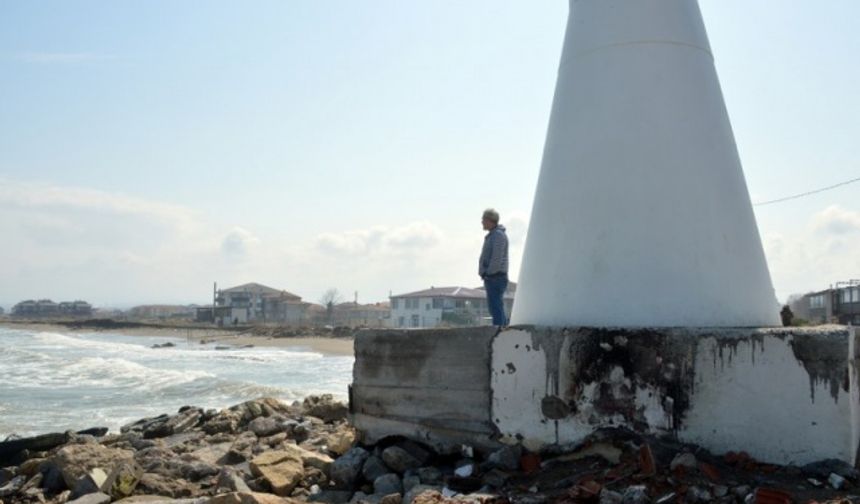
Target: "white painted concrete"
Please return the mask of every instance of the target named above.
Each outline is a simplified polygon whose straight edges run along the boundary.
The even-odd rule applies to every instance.
[[[791,338],[766,337],[760,342],[741,341],[735,349],[723,348],[723,356],[719,358],[719,343],[714,337],[700,340],[696,363],[695,396],[684,422],[685,426],[678,434],[680,439],[715,450],[726,447],[754,447],[758,459],[787,464],[803,464],[822,459],[821,454],[828,454],[828,458],[853,461],[858,445],[856,408],[859,400],[856,372],[852,373],[852,385],[847,393],[840,388],[837,398],[832,397],[829,383],[821,381],[814,382],[791,350]]]
[[[860,440],[860,398],[854,328],[832,328],[818,333],[813,330],[802,331],[741,329],[725,330],[679,329],[666,331],[680,346],[679,359],[669,362],[658,351],[653,362],[641,361],[642,352],[632,359],[638,366],[627,376],[620,366],[611,366],[591,383],[577,383],[576,354],[575,338],[590,338],[589,332],[556,333],[554,342],[535,348],[540,329],[510,329],[501,332],[492,343],[492,419],[506,443],[520,441],[531,450],[547,445],[576,443],[600,427],[622,426],[650,433],[677,436],[680,440],[703,446],[716,453],[744,450],[760,461],[784,464],[804,464],[832,457],[853,464]],[[682,399],[681,395],[671,396],[667,388],[642,379],[647,367],[660,360],[661,372],[679,370],[682,378],[692,371],[689,405],[680,418],[673,418],[673,401]],[[548,418],[542,411],[542,400],[551,395],[575,406],[569,414],[558,419]],[[839,344],[832,346],[811,344],[811,357],[799,358],[792,348],[794,333],[821,343],[835,340]],[[850,388],[844,391],[842,380],[817,379],[813,366],[835,371],[838,377],[843,369]],[[614,401],[623,413],[607,412],[598,402]],[[845,347],[835,355],[831,349]],[[585,356],[591,363],[595,356]]]
[[[513,324],[535,324],[559,327],[593,326],[598,327],[754,327],[779,325],[778,308],[697,0],[570,0],[571,11],[545,149],[512,318]]]

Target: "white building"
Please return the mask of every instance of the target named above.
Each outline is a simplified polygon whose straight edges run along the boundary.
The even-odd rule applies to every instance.
[[[256,283],[249,283],[217,291],[216,323],[223,325],[267,322],[296,324],[305,322],[308,303],[302,302],[301,297],[283,290],[279,290]]]
[[[430,289],[392,296],[390,300],[391,307],[390,326],[396,328],[432,328],[442,326],[462,326],[489,325],[491,321],[487,306],[486,293],[483,288],[451,287],[431,287]],[[505,311],[510,316],[517,284],[511,282],[505,294]]]

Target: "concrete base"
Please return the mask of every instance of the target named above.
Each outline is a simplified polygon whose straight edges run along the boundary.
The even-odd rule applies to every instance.
[[[576,443],[600,427],[621,426],[645,433],[673,436],[720,453],[743,450],[762,461],[784,464],[803,464],[832,457],[854,465],[860,440],[860,380],[855,329],[850,327],[830,326],[822,328],[753,329],[554,329],[521,326],[494,334],[485,329],[458,329],[435,331],[369,331],[357,337],[355,373],[350,406],[356,426],[372,441],[390,435],[403,435],[451,450],[463,443],[488,447],[495,444],[520,442],[531,449]]]

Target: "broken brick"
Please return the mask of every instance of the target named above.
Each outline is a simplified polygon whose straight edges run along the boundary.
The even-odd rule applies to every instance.
[[[793,500],[791,494],[788,493],[782,490],[771,488],[761,487],[756,489],[754,495],[753,504],[792,504]]]

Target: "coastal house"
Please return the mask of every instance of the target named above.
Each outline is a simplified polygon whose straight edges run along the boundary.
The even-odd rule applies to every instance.
[[[196,305],[139,305],[128,310],[127,315],[130,319],[145,320],[186,319],[191,319],[195,317]]]
[[[69,317],[86,317],[92,315],[92,306],[88,303],[80,300],[69,302],[57,303],[49,299],[42,299],[38,300],[28,300],[22,301],[13,306],[11,316],[26,318]]]
[[[836,283],[828,289],[806,294],[790,303],[790,308],[796,317],[817,324],[834,323],[843,324],[860,325],[860,280],[850,280]]]
[[[257,323],[299,324],[305,322],[308,303],[303,302],[301,297],[284,290],[279,290],[257,283],[249,283],[217,291],[215,302],[215,322],[221,325]]]
[[[334,325],[338,326],[357,327],[385,327],[390,314],[390,303],[381,303],[361,304],[357,302],[345,302],[334,306],[333,321]]]
[[[487,307],[486,294],[482,287],[475,288],[459,287],[433,287],[429,289],[392,296],[390,300],[390,313],[389,326],[396,328],[430,328],[442,326],[473,326],[490,324],[490,315]],[[516,290],[516,284],[511,282],[504,298],[506,314],[510,314],[512,308]]]

